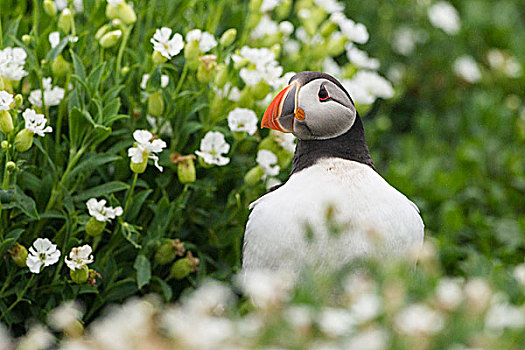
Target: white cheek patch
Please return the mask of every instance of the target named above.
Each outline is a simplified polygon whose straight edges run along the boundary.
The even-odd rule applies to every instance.
[[[355,121],[356,113],[355,109],[346,107],[340,103],[333,100],[328,100],[324,102],[319,101],[318,94],[319,89],[322,83],[327,81],[323,79],[319,79],[319,81],[314,81],[302,87],[299,92],[298,101],[298,106],[304,110],[305,114],[305,122],[309,131],[315,139],[326,139],[338,136],[348,131]],[[336,88],[332,85],[326,88],[330,94]]]

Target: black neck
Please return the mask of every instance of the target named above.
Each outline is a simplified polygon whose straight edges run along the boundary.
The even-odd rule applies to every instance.
[[[291,175],[311,166],[320,159],[333,157],[356,161],[368,165],[376,170],[372,161],[366,141],[363,124],[358,114],[353,126],[345,133],[335,138],[323,140],[298,140],[293,158]]]

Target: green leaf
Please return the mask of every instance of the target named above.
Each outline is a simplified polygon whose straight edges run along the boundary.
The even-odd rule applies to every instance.
[[[46,61],[50,62],[54,61],[63,50],[66,46],[69,41],[69,36],[66,36],[60,41],[58,45],[51,49],[48,53],[46,57]]]
[[[91,95],[94,95],[97,90],[98,90],[100,83],[102,74],[106,65],[104,61],[95,67],[89,75],[87,79],[87,83]]]
[[[80,173],[87,174],[89,175],[92,172],[97,168],[108,163],[113,162],[121,158],[121,157],[113,155],[107,154],[102,154],[92,153],[76,166],[70,173],[70,178]]]
[[[15,229],[10,232],[6,235],[6,237],[0,244],[0,256],[4,256],[5,251],[7,251],[13,244],[17,242],[20,236],[24,231],[24,229],[18,228],[20,229]]]
[[[14,190],[10,189],[11,190],[0,190],[0,203],[8,203],[12,201],[14,197]]]
[[[105,196],[111,193],[122,191],[128,189],[129,185],[125,183],[118,181],[112,181],[83,191],[79,194],[72,198],[76,201],[82,201],[86,200],[90,198],[96,198]]]
[[[152,281],[154,281],[159,284],[160,288],[161,286],[162,293],[164,297],[165,302],[169,302],[171,299],[173,295],[172,288],[169,286],[170,285],[160,278],[156,276],[152,276]]]
[[[82,139],[85,133],[89,126],[89,122],[85,115],[77,107],[73,107],[69,115],[69,136],[72,149],[78,149],[82,142]]]
[[[151,265],[149,261],[144,255],[140,254],[139,254],[136,259],[134,265],[134,267],[137,272],[137,285],[139,289],[142,289],[142,287],[148,284],[151,278]]]
[[[34,220],[39,220],[39,216],[37,211],[35,202],[32,198],[28,196],[17,186],[15,188],[15,202],[17,207],[29,217]]]
[[[74,71],[76,75],[81,79],[78,80],[82,81],[85,81],[86,77],[85,69],[83,64],[79,57],[72,51],[71,50],[71,55],[73,59]]]
[[[127,218],[129,221],[133,221],[139,213],[142,207],[144,202],[147,198],[153,191],[154,190],[148,189],[136,194],[133,196],[130,208],[128,211]]]

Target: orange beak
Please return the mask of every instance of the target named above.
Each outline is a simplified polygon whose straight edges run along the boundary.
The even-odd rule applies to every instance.
[[[293,130],[293,122],[296,112],[297,98],[299,87],[299,82],[294,82],[278,93],[267,108],[264,114],[261,124],[262,128],[268,128],[286,133],[291,133]],[[303,113],[303,120],[304,118],[304,111]]]

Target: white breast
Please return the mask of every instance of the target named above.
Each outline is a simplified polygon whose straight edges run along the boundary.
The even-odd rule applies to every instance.
[[[417,207],[401,193],[391,186],[369,166],[357,162],[333,158],[322,160],[310,167],[295,174],[280,188],[261,197],[250,206],[252,210],[246,227],[243,256],[243,267],[245,271],[257,269],[283,270],[297,272],[305,265],[309,265],[321,271],[342,266],[355,258],[379,254],[383,256],[401,256],[423,243],[424,226]],[[338,235],[331,234],[334,222],[340,231]],[[327,216],[333,218],[327,221]]]

